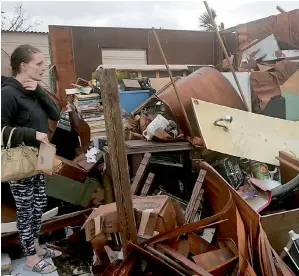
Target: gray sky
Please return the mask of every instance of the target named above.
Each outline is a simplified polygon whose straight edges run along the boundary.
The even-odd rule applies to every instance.
[[[200,14],[206,11],[202,1],[122,1],[98,1],[88,2],[64,1],[60,2],[52,1],[22,1],[24,9],[30,14],[33,20],[40,20],[44,23],[35,29],[38,31],[48,31],[48,25],[96,26],[115,27],[127,27],[150,28],[152,27],[170,29],[178,29],[199,30],[198,23],[198,18]],[[224,21],[225,29],[243,23],[278,14],[275,6],[279,5],[287,11],[299,8],[299,1],[253,1],[243,0],[233,1],[224,0],[220,1],[208,1],[209,5],[216,10],[217,16],[216,20],[218,24]],[[12,16],[14,8],[19,2],[1,1],[1,11],[4,11],[6,16]]]

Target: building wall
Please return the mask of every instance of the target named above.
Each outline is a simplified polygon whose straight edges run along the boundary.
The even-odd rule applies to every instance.
[[[25,44],[29,44],[41,50],[45,58],[46,65],[49,65],[51,63],[50,54],[49,48],[48,33],[42,33],[20,32],[8,32],[2,31],[1,34],[1,47],[10,57],[14,50],[14,49],[20,45]],[[47,70],[44,75],[43,78],[43,82],[45,82],[48,86],[50,85],[49,76],[49,71]],[[8,60],[7,57],[6,60]]]

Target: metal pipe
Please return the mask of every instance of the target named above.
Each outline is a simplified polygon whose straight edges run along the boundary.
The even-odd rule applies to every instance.
[[[241,97],[248,112],[250,110],[248,105],[245,99],[245,97],[238,80],[234,70],[229,60],[228,52],[227,51],[224,45],[223,41],[221,37],[218,29],[215,22],[214,18],[208,5],[207,1],[204,1],[205,6],[209,15],[211,19],[214,30],[215,31],[219,42],[222,48],[225,55],[231,71],[233,75],[239,90],[241,95]]]
[[[273,199],[284,195],[298,188],[299,186],[299,173],[297,176],[288,182],[283,185],[279,186],[272,190],[272,197]]]
[[[179,102],[182,110],[183,112],[184,117],[187,124],[190,135],[193,136],[192,128],[185,109],[183,105],[174,80],[171,72],[161,45],[157,34],[154,28],[152,28],[154,34],[159,48],[164,61],[166,67],[168,71],[169,75],[170,78],[175,92]]]

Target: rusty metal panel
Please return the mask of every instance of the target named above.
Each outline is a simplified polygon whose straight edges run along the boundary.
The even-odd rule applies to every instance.
[[[183,79],[176,82],[178,91],[190,122],[194,130],[197,129],[191,102],[191,98],[197,99],[242,110],[246,109],[241,99],[238,94],[230,83],[220,72],[215,69],[207,67],[203,67]],[[159,94],[159,98],[168,105],[177,122],[185,135],[190,135],[182,110],[177,97],[176,98],[172,85],[167,89],[166,89]],[[198,132],[196,135],[200,135]]]
[[[192,31],[180,30],[157,30],[157,34],[166,57],[169,64],[198,64],[209,65],[214,64],[214,49],[215,41],[213,32]],[[153,33],[150,29],[149,31],[149,41],[148,58],[149,64],[164,64],[163,60]]]
[[[66,104],[67,97],[64,89],[71,87],[69,85],[75,81],[75,74],[73,57],[72,38],[71,27],[53,26],[49,26],[49,37],[50,49],[52,60],[52,64],[56,66],[56,71],[57,73],[56,80],[59,84],[58,89],[56,92],[58,97]]]
[[[74,56],[76,67],[76,76],[86,79],[90,79],[91,75],[102,62],[102,53],[101,49],[105,48],[122,49],[148,49],[148,30],[144,29],[120,28],[98,27],[72,27],[73,45]]]
[[[147,52],[147,64],[164,64],[155,39],[151,30],[147,29],[96,27],[72,27],[72,33],[76,75],[89,80],[92,72],[102,63],[102,56],[101,49],[105,48],[122,49],[145,49]],[[182,30],[159,30],[158,35],[169,64],[202,64],[207,65],[214,64],[214,54],[213,49],[215,41],[213,32],[188,31]]]
[[[261,39],[273,33],[276,37],[276,38],[292,44],[298,46],[299,46],[299,9],[297,9],[292,11],[261,19],[237,26],[238,41],[239,45],[239,50],[246,46],[251,42],[256,39]]]

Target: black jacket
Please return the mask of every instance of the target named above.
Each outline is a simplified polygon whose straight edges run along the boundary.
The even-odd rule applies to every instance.
[[[1,85],[1,130],[5,125],[7,127],[4,132],[3,139],[4,144],[6,145],[8,140],[9,135],[12,128],[16,127],[12,137],[12,146],[20,145],[23,141],[28,146],[39,147],[40,142],[36,140],[36,131],[47,133],[48,131],[48,119],[58,121],[60,118],[60,111],[55,102],[51,99],[46,91],[38,85],[35,91],[29,91],[24,89],[20,82],[11,77],[1,77],[2,84]]]

